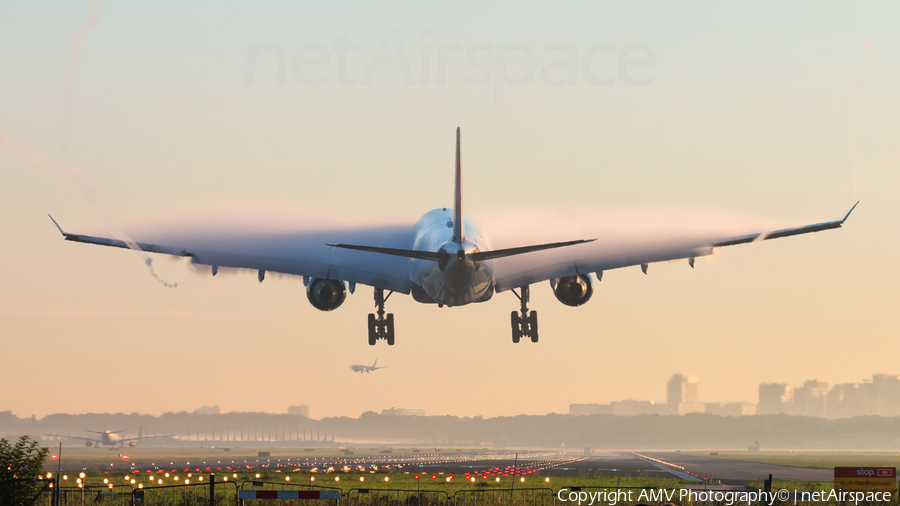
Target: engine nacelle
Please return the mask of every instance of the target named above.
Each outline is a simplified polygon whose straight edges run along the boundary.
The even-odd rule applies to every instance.
[[[137,444],[136,441],[132,441],[128,443],[130,447],[136,447]]]
[[[86,447],[92,447],[93,445],[94,444],[90,441],[86,441],[85,444]]]
[[[550,281],[553,288],[554,294],[559,301],[568,306],[576,307],[585,304],[591,297],[593,292],[591,278],[587,275],[583,275],[569,276]]]
[[[312,278],[307,285],[307,296],[310,303],[316,308],[322,311],[330,311],[339,307],[346,300],[346,290],[344,282],[339,280],[331,280]]]

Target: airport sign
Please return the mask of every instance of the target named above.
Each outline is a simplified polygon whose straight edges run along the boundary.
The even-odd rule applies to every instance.
[[[896,468],[892,467],[834,467],[834,489],[844,491],[891,491],[896,489],[897,481]]]

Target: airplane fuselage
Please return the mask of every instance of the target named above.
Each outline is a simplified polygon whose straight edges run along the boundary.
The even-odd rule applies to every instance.
[[[414,226],[414,250],[448,253],[449,259],[445,262],[416,259],[412,261],[410,280],[414,286],[413,297],[419,302],[456,306],[489,300],[493,294],[493,280],[492,261],[473,261],[470,255],[475,252],[489,249],[486,240],[480,232],[469,220],[465,219],[465,238],[461,243],[454,241],[453,232],[454,213],[452,209],[442,208],[430,211],[420,218]]]
[[[101,435],[101,440],[103,445],[107,445],[112,446],[119,444],[120,436],[115,433],[107,432],[102,434]]]

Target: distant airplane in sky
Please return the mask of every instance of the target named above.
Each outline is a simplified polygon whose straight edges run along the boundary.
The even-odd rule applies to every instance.
[[[122,438],[118,435],[124,430],[112,431],[108,430],[108,417],[106,426],[103,432],[87,430],[85,431],[100,435],[100,437],[96,438],[66,435],[50,434],[46,434],[46,436],[60,437],[84,440],[87,447],[113,446],[112,447],[129,445],[127,446],[135,447],[138,441],[149,439],[168,437],[173,437],[170,435],[150,436],[146,436],[131,438]]]
[[[364,372],[368,373],[376,370],[385,368],[388,366],[377,367],[377,358],[372,366],[362,365],[352,365],[351,368],[354,372]]]
[[[416,302],[446,306],[458,306],[490,300],[495,292],[512,291],[520,301],[520,311],[511,313],[512,342],[518,343],[524,336],[538,342],[537,311],[529,311],[530,285],[548,280],[557,299],[566,306],[580,306],[592,298],[592,272],[599,281],[606,270],[640,265],[646,275],[649,263],[687,259],[692,268],[696,257],[712,254],[714,248],[840,228],[856,205],[840,220],[774,231],[759,231],[739,236],[668,237],[649,237],[620,246],[605,236],[592,248],[594,237],[492,250],[483,236],[463,212],[460,128],[456,129],[455,186],[453,208],[439,208],[426,213],[411,227],[386,226],[351,229],[318,230],[313,232],[201,231],[191,234],[175,233],[155,242],[134,242],[126,237],[110,238],[67,233],[53,221],[66,240],[191,258],[193,264],[210,266],[213,276],[221,268],[253,269],[262,283],[267,271],[302,276],[309,302],[316,308],[327,312],[338,308],[359,283],[374,287],[376,314],[368,314],[368,341],[371,346],[381,339],[393,346],[395,338],[393,313],[385,314],[385,303],[392,293],[410,294]],[[522,256],[518,262],[510,258]]]

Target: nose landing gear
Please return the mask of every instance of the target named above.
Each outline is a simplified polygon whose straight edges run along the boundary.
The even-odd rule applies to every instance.
[[[529,286],[520,287],[521,295],[512,290],[513,294],[517,296],[521,303],[520,313],[515,311],[511,311],[511,317],[512,337],[513,343],[518,343],[522,337],[529,337],[533,343],[538,342],[538,333],[537,312],[528,310],[527,305],[529,300],[530,294]]]
[[[377,319],[375,314],[368,314],[368,344],[374,346],[379,339],[386,339],[389,346],[394,345],[394,315],[391,313],[385,315],[385,302],[393,292],[389,292],[387,297],[384,296],[384,290],[376,287],[374,295],[377,309]]]

